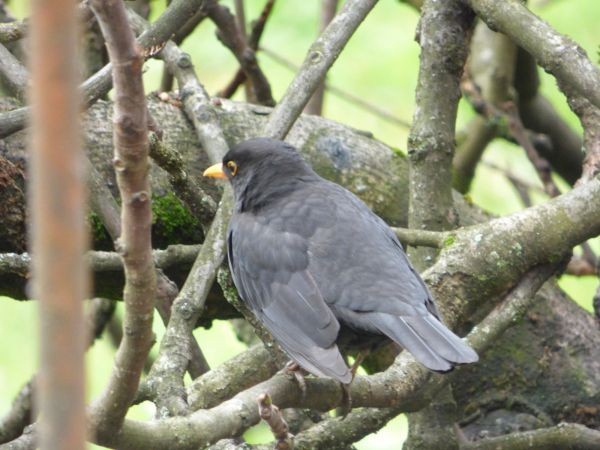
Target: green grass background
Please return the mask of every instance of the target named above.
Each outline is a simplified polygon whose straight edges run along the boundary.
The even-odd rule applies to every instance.
[[[328,82],[375,104],[407,122],[411,121],[414,105],[414,92],[417,80],[419,48],[413,38],[418,19],[417,12],[395,0],[382,0],[361,26],[329,73]],[[0,416],[7,411],[16,393],[35,371],[37,364],[37,311],[35,302],[19,302],[0,297]],[[315,0],[300,2],[279,0],[263,37],[263,45],[299,65],[317,32],[319,2]],[[595,0],[551,0],[546,2],[532,1],[534,10],[558,30],[574,38],[596,62],[599,39],[597,24],[600,17],[600,3]],[[236,59],[216,41],[213,24],[206,20],[182,46],[192,57],[200,79],[211,94],[215,93],[227,83],[237,67]],[[355,106],[331,96],[327,96],[324,111],[325,116],[362,130],[369,130],[379,139],[394,147],[405,149],[408,129],[391,124]],[[477,171],[471,195],[474,202],[495,214],[507,214],[521,209],[522,205],[510,184],[496,171],[481,166]],[[211,365],[215,366],[243,350],[244,346],[237,341],[227,322],[218,322],[209,330],[196,330],[196,336]],[[88,399],[93,399],[99,394],[111,370],[114,347],[102,338],[87,354]],[[522,178],[538,184],[536,176],[520,148],[503,142],[494,142],[486,151],[484,158],[508,169]],[[400,416],[379,432],[362,440],[356,448],[385,450],[399,449],[407,433],[406,417]],[[591,311],[591,301],[598,283],[597,278],[563,276],[559,284],[584,308]],[[274,97],[280,99],[293,76],[292,72],[259,53],[259,61],[272,84]],[[542,72],[542,90],[573,128],[580,129],[577,119],[571,112],[552,78]],[[159,62],[149,61],[146,66],[145,82],[148,92],[158,88],[162,69]],[[130,411],[131,418],[146,419],[152,418],[154,410],[152,404],[143,404]],[[262,442],[272,439],[264,427],[257,426],[245,435],[252,442]],[[461,101],[457,130],[461,129],[473,114],[469,105]],[[265,1],[247,0],[247,17],[251,19],[257,16]],[[12,0],[11,7],[22,18],[27,9],[25,2]],[[159,339],[164,331],[160,320],[155,320],[155,331]],[[155,17],[164,6],[163,2],[155,2]],[[600,250],[598,242],[594,242],[595,249]],[[544,198],[534,197],[539,202]]]

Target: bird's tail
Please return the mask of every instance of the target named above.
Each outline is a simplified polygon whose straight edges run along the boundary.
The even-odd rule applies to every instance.
[[[455,365],[478,362],[478,355],[473,349],[432,315],[424,316],[395,316],[384,313],[371,313],[371,323],[384,334],[396,342],[412,354],[415,359],[431,370],[439,372],[446,372],[451,370]]]

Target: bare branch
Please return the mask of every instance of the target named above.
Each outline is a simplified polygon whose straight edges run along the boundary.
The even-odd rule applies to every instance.
[[[551,197],[555,197],[560,195],[560,191],[554,182],[551,176],[551,167],[548,161],[542,158],[530,140],[522,123],[515,104],[511,102],[507,102],[503,107],[504,111],[508,114],[508,126],[511,133],[517,141],[524,149],[530,161],[534,167],[543,184],[545,192]]]
[[[269,378],[275,374],[280,368],[275,359],[271,356],[271,352],[263,345],[256,345],[210,371],[194,381],[187,390],[189,404],[192,410],[205,409],[213,407],[223,401],[231,398],[237,393]]]
[[[412,229],[393,227],[392,229],[398,238],[404,245],[411,246],[422,246],[434,248],[441,248],[444,244],[444,242],[449,240],[449,243],[453,238],[453,234],[450,232],[444,232],[424,230]]]
[[[409,229],[445,230],[456,227],[458,218],[453,206],[452,189],[452,164],[457,106],[460,96],[459,84],[467,55],[473,19],[473,13],[458,0],[442,2],[425,1],[417,34],[421,49],[415,113],[408,141],[410,169]],[[437,251],[426,248],[411,249],[413,263],[419,271],[432,264]]]
[[[583,156],[581,151],[582,145],[581,137],[564,121],[549,101],[542,94],[539,90],[540,82],[536,60],[522,48],[518,48],[514,87],[517,92],[519,114],[525,127],[536,132],[544,134],[550,139],[551,145],[537,147],[541,155],[551,163],[555,171],[571,184],[574,184],[581,175]]]
[[[515,1],[505,2],[499,2],[495,0],[461,0],[474,10],[480,18],[486,22],[491,29],[502,32],[512,38],[514,42],[529,52],[544,69],[555,76],[561,85],[569,85],[578,92],[580,96],[586,98],[597,107],[600,107],[600,69],[590,61],[585,52],[580,46],[569,38],[557,32],[549,25],[527,9],[523,3]]]
[[[232,195],[230,189],[226,188],[202,248],[181,291],[175,300],[169,322],[159,350],[159,354],[147,379],[148,388],[154,393],[160,410],[172,414],[186,413],[188,409],[183,382],[183,377],[193,350],[194,340],[192,332],[203,309],[206,298],[225,255],[225,235],[232,207]],[[208,96],[198,80],[188,55],[182,53],[174,43],[169,40],[161,51],[161,56],[170,72],[176,77],[180,88],[185,110],[195,127],[198,137],[211,160],[216,163],[220,161],[228,147]],[[147,26],[146,21],[130,10],[129,18],[137,28],[142,29]]]
[[[81,143],[79,117],[79,96],[76,88],[78,79],[77,52],[77,21],[75,4],[70,2],[47,2],[32,4],[31,31],[32,119],[33,131],[30,165],[31,187],[30,208],[32,220],[31,230],[34,276],[34,296],[40,300],[40,352],[41,356],[37,407],[41,417],[39,442],[40,448],[67,449],[83,449],[85,445],[84,373],[84,334],[82,303],[88,292],[87,270],[83,257],[87,242],[85,219],[85,186],[82,169],[84,158]],[[23,439],[29,439],[30,435],[24,434]]]
[[[141,73],[143,58],[128,22],[124,5],[120,2],[106,3],[101,0],[92,0],[91,5],[101,27],[107,46],[110,58],[114,65],[113,78],[116,93],[115,97],[114,128],[115,156],[113,162],[122,199],[121,232],[118,244],[125,268],[126,282],[124,293],[125,309],[124,326],[125,332],[115,358],[115,366],[105,390],[92,406],[91,418],[98,434],[110,440],[114,438],[136,393],[141,373],[154,338],[152,332],[153,302],[156,292],[156,277],[151,251],[151,232],[152,215],[150,201],[151,196],[148,178],[148,119]]]
[[[220,4],[215,0],[207,0],[206,9],[208,15],[218,27],[218,37],[232,52],[238,61],[241,67],[250,81],[257,100],[260,104],[271,106],[275,104],[268,81],[258,64],[254,50],[248,45],[235,21],[235,17],[231,13],[228,8]]]
[[[33,403],[35,378],[32,378],[19,392],[12,404],[10,410],[0,421],[0,445],[17,438],[22,434],[25,427],[32,423],[33,415]]]
[[[321,115],[323,106],[326,78],[324,77],[317,87],[315,91],[304,109],[305,113],[317,115]],[[319,34],[322,33],[334,17],[337,9],[338,0],[321,0],[321,8],[319,30]]]
[[[497,106],[509,100],[514,77],[516,56],[516,47],[512,40],[500,33],[493,32],[484,23],[480,22],[476,25],[471,44],[471,50],[466,70],[481,88],[481,96],[485,101]],[[498,122],[489,116],[485,118],[476,117],[471,122],[463,142],[458,146],[453,160],[454,174],[453,186],[463,193],[468,191],[478,163],[486,147],[496,135],[500,127]]]
[[[202,6],[204,0],[174,0],[159,18],[149,26],[147,30],[138,38],[138,44],[144,48],[157,48],[164,44],[180,27],[184,23]],[[112,88],[112,81],[111,77],[112,65],[108,64],[83,83],[81,87],[84,103],[88,106],[107,93]],[[12,111],[0,113],[0,139],[24,128],[30,113],[29,107],[23,107]]]
[[[29,75],[27,71],[19,61],[4,45],[0,44],[0,77],[4,85],[8,88],[9,92],[21,100],[24,100],[26,92]]]
[[[554,427],[545,428],[519,433],[513,433],[492,438],[488,438],[462,445],[460,450],[493,450],[506,448],[512,450],[525,450],[535,448],[547,450],[560,450],[568,448],[574,450],[596,450],[600,449],[600,431],[594,430],[586,427],[580,424],[568,423],[562,423]]]
[[[15,41],[23,38],[28,30],[28,23],[24,20],[19,21],[14,21],[10,22],[0,23],[0,43],[5,43]]]
[[[184,400],[185,394],[183,383],[183,379],[190,357],[190,348],[193,337],[192,332],[203,309],[206,298],[216,276],[216,272],[225,257],[225,248],[226,232],[232,205],[231,195],[224,195],[220,206],[208,232],[203,245],[184,285],[174,303],[170,319],[159,349],[159,354],[146,381],[156,394],[156,403],[159,408],[165,408],[173,414],[182,414],[189,408]]]
[[[266,23],[274,6],[275,0],[267,0],[259,18],[254,21],[248,41],[248,46],[254,51],[258,50],[258,45],[262,36]],[[226,87],[217,93],[217,97],[231,98],[241,84],[245,82],[246,78],[245,72],[240,68]]]
[[[348,0],[333,20],[320,36],[311,46],[303,63],[280,102],[276,106],[271,114],[263,132],[267,136],[281,139],[285,137],[296,119],[306,105],[315,89],[333,64],[350,38],[369,12],[376,4],[378,0]]]

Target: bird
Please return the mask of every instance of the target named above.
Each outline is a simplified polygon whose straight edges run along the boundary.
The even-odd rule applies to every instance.
[[[233,190],[234,204],[227,234],[227,252],[230,271],[239,296],[287,354],[304,369],[316,376],[332,378],[347,386],[354,378],[355,370],[348,367],[341,351],[348,348],[371,349],[391,340],[412,354],[418,362],[434,372],[448,372],[457,365],[476,362],[479,356],[471,347],[444,325],[429,289],[410,262],[393,230],[355,195],[343,187],[319,176],[292,145],[280,140],[268,138],[252,138],[230,148],[221,162],[205,169],[204,176],[229,180]]]

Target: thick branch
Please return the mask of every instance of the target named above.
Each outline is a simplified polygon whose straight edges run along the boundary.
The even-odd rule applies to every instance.
[[[172,245],[163,250],[153,250],[152,256],[157,268],[166,269],[180,264],[187,265],[193,263],[201,247],[200,245]],[[99,251],[89,251],[86,256],[90,269],[95,272],[116,272],[123,269],[123,262],[119,254],[115,252]],[[0,253],[0,273],[7,273],[28,274],[30,270],[31,256],[27,253],[18,254],[14,253]]]
[[[4,45],[0,44],[0,77],[4,85],[8,88],[9,92],[21,100],[25,99],[26,90],[29,77],[27,71],[20,62]]]
[[[453,207],[451,166],[454,153],[454,140],[457,105],[460,97],[459,84],[467,54],[473,18],[472,12],[457,0],[445,2],[425,1],[418,32],[421,49],[419,76],[416,94],[416,108],[408,143],[410,173],[409,227],[415,229],[444,230],[456,227],[458,219]],[[435,250],[420,248],[412,252],[417,269],[422,269],[431,264],[436,254]]]
[[[594,430],[579,424],[566,423],[562,423],[554,427],[545,428],[519,433],[514,433],[492,438],[484,439],[461,446],[461,450],[495,450],[499,449],[522,450],[536,449],[553,450],[561,450],[565,449],[576,450],[600,450],[600,431]]]

